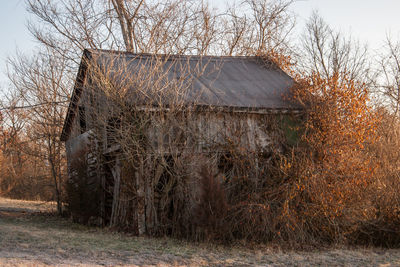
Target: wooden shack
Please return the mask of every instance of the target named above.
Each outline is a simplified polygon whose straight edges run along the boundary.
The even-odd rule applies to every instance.
[[[184,194],[187,199],[197,199],[199,188],[197,172],[200,164],[207,162],[212,170],[224,170],[223,159],[228,153],[227,145],[234,143],[245,151],[255,151],[266,154],[274,146],[273,129],[270,118],[285,114],[297,114],[301,109],[290,100],[290,89],[293,85],[293,79],[271,62],[260,57],[231,57],[131,54],[132,53],[96,50],[85,50],[77,76],[61,137],[66,144],[70,180],[82,179],[72,164],[76,158],[82,155],[87,163],[87,188],[97,188],[94,192],[99,195],[98,216],[102,224],[132,229],[137,234],[152,233],[169,224],[164,220],[174,220],[182,206],[167,200],[177,183],[171,176],[190,176],[185,183],[190,184]],[[184,209],[194,209],[195,204],[185,205]],[[142,134],[135,133],[139,127]],[[173,171],[174,166],[181,172]]]

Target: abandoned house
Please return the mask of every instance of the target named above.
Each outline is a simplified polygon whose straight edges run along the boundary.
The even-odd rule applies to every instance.
[[[244,151],[256,151],[267,154],[274,145],[271,118],[286,114],[298,114],[301,109],[289,99],[290,89],[293,85],[293,79],[271,62],[265,59],[254,57],[175,56],[139,54],[98,50],[85,50],[81,62],[61,136],[66,145],[70,183],[75,180],[77,191],[84,181],[84,190],[91,190],[86,195],[96,195],[97,204],[90,215],[98,218],[103,225],[122,226],[138,234],[150,233],[173,227],[173,222],[179,215],[180,210],[196,209],[190,199],[198,199],[199,187],[197,172],[200,165],[207,163],[209,168],[228,177],[230,165],[224,162],[233,143]],[[73,164],[77,159],[84,157],[84,178]],[[185,177],[188,190],[176,189],[177,180]],[[174,197],[178,194],[187,200],[180,204]]]

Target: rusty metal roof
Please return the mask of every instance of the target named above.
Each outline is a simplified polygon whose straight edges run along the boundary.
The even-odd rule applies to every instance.
[[[122,86],[132,82],[132,78],[138,77],[138,73],[144,73],[162,61],[161,71],[150,79],[157,79],[163,75],[164,82],[182,77],[191,81],[190,87],[184,93],[182,97],[185,103],[202,106],[225,107],[243,109],[262,109],[275,110],[300,109],[300,106],[290,101],[290,89],[294,83],[293,79],[271,62],[262,59],[258,57],[229,57],[207,56],[173,56],[142,54],[135,54],[102,50],[85,50],[63,130],[62,139],[66,140],[69,133],[69,125],[74,116],[77,102],[80,96],[87,71],[94,63],[104,72],[111,73],[110,77],[114,80],[116,84]],[[130,85],[130,101],[138,101],[135,85]],[[146,102],[151,101],[154,97],[153,93],[148,93]],[[167,95],[164,101],[168,101]]]

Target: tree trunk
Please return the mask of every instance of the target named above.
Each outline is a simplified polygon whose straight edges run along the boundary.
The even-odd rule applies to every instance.
[[[57,213],[60,215],[62,215],[62,210],[61,195],[59,187],[59,179],[57,179],[57,173],[55,169],[55,166],[54,161],[50,155],[49,160],[49,162],[51,166],[51,170],[54,183],[55,193],[57,205]]]

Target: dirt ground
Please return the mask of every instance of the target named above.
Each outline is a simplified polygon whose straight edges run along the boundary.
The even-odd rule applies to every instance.
[[[25,201],[19,201],[0,198],[0,266],[383,266],[400,266],[400,250],[369,249],[365,248],[351,249],[333,249],[309,252],[283,251],[277,248],[250,249],[238,246],[229,248],[215,245],[190,243],[167,238],[155,238],[135,237],[120,233],[112,232],[106,229],[92,228],[75,224],[66,219],[60,218],[51,213],[54,209],[54,203],[48,203]]]

